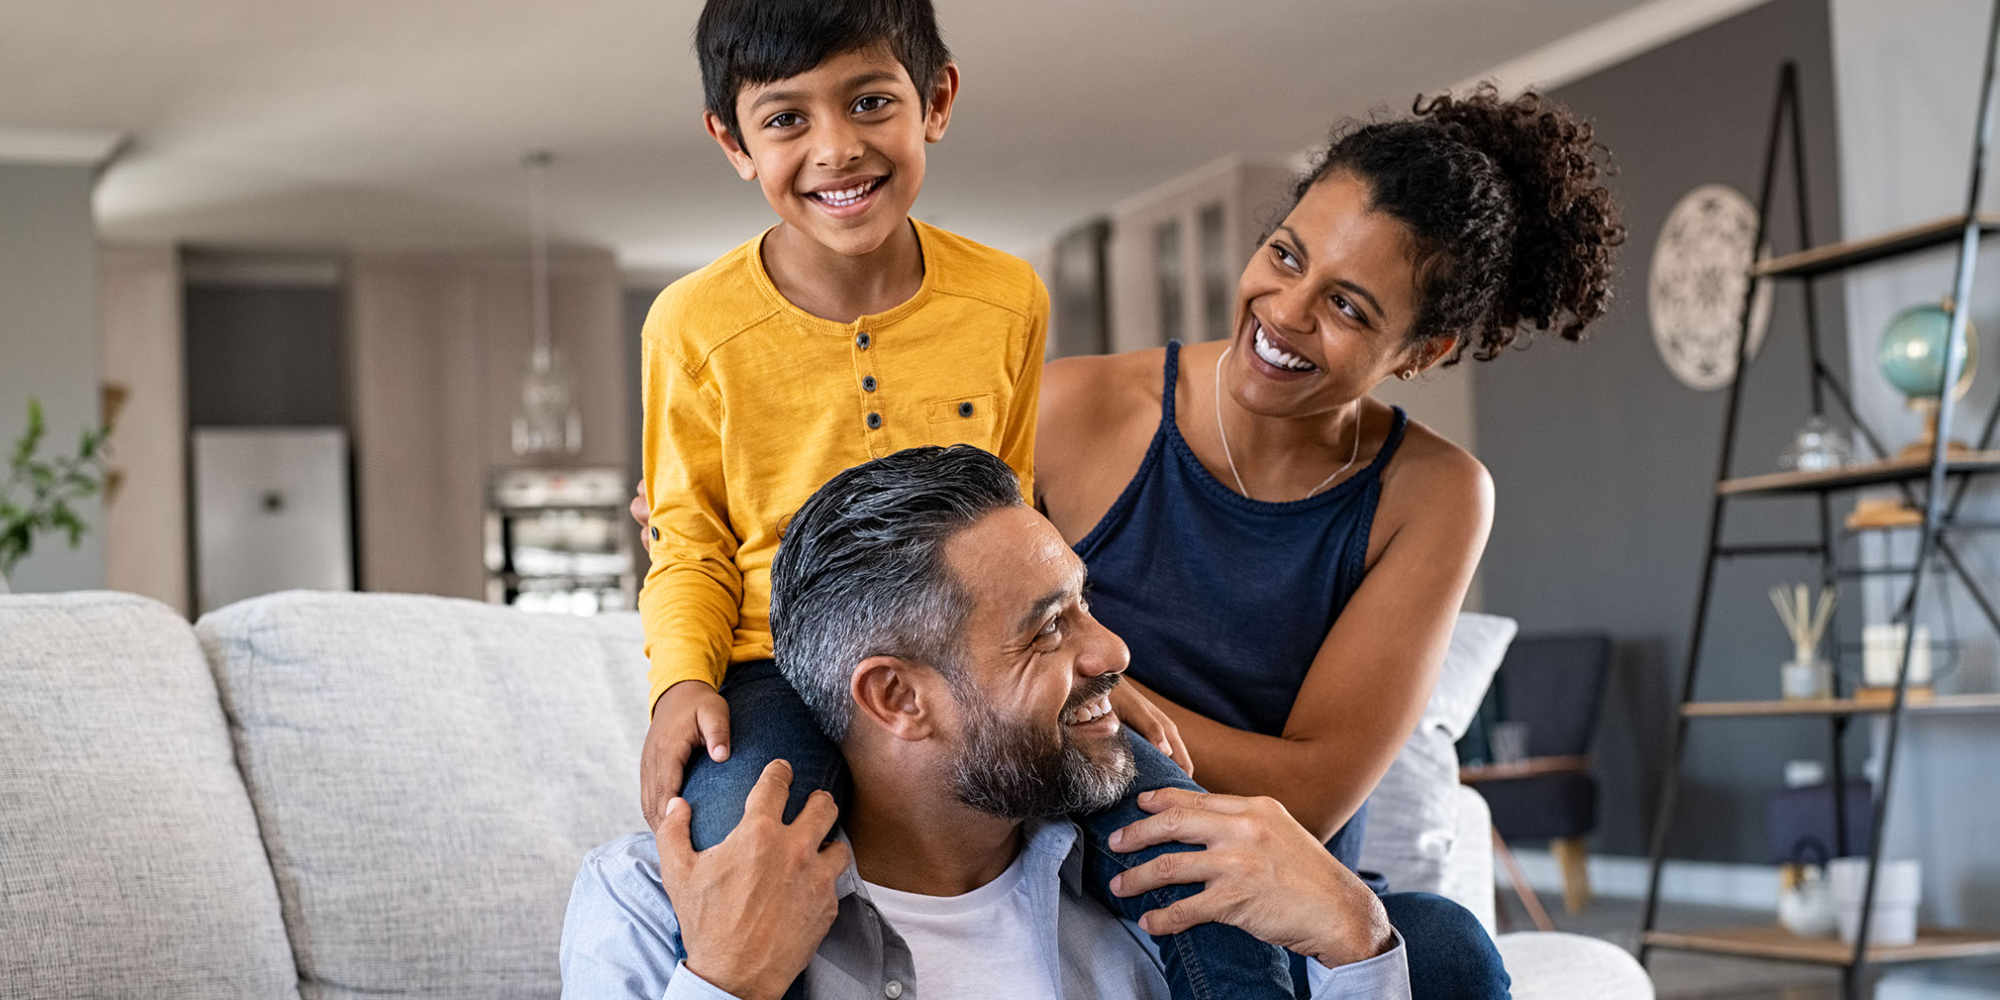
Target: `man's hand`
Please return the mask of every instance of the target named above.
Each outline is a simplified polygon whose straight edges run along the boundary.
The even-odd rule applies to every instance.
[[[808,963],[838,914],[835,882],[849,865],[849,849],[844,843],[824,843],[839,812],[830,794],[816,790],[789,827],[781,820],[792,777],[791,765],[780,759],[769,764],[748,796],[742,821],[723,842],[699,854],[693,850],[689,832],[691,810],[685,799],[672,798],[656,831],[662,879],[680,925],[688,970],[731,995],[748,1000],[779,999]]]
[[[1111,707],[1120,721],[1164,752],[1192,778],[1194,771],[1193,761],[1175,722],[1157,707],[1151,699],[1133,682],[1128,680],[1118,684],[1110,692]]]
[[[713,761],[721,762],[729,757],[730,722],[728,705],[713,686],[697,679],[672,684],[656,703],[641,755],[642,812],[650,826],[657,829],[668,801],[680,793],[690,752],[703,747]]]
[[[1205,850],[1163,855],[1117,876],[1110,885],[1115,895],[1128,898],[1165,885],[1206,882],[1202,892],[1141,917],[1141,928],[1154,935],[1174,934],[1203,922],[1229,923],[1264,941],[1317,959],[1329,969],[1386,953],[1394,941],[1385,911],[1370,889],[1341,864],[1274,799],[1205,794],[1170,788],[1141,794],[1138,804],[1152,815],[1114,833],[1109,842],[1116,851],[1128,852],[1171,841],[1203,845]]]

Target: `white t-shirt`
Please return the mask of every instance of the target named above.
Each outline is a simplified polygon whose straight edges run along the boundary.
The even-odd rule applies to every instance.
[[[939,1000],[1056,1000],[1047,981],[1048,957],[1041,954],[1041,935],[1023,882],[1025,850],[1003,873],[989,883],[963,895],[950,897],[924,896],[865,883],[869,899],[911,949],[919,996]]]

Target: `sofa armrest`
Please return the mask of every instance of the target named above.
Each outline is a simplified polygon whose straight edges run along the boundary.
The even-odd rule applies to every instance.
[[[1466,907],[1478,918],[1489,934],[1495,933],[1495,884],[1489,808],[1483,797],[1470,787],[1461,785],[1454,790],[1453,798],[1458,807],[1456,833],[1445,863],[1444,878],[1440,893]]]

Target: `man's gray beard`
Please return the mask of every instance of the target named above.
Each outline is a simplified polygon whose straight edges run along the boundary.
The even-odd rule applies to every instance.
[[[1008,725],[977,696],[960,698],[968,716],[965,740],[950,769],[949,783],[962,804],[1010,820],[1095,812],[1120,800],[1136,774],[1131,748],[1122,735],[1107,741],[1101,759],[1095,759],[1072,739],[1067,725],[1059,725],[1060,740],[1053,748],[1026,727]]]

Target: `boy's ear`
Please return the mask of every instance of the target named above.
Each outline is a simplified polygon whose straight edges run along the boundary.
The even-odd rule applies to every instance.
[[[947,129],[954,101],[960,85],[960,73],[955,63],[948,62],[941,70],[928,98],[925,123],[925,138],[928,143],[940,142]]]
[[[713,111],[703,111],[703,127],[718,144],[741,179],[748,181],[757,179],[755,163],[744,150],[726,123]]]
[[[898,740],[919,741],[928,738],[935,732],[937,720],[931,704],[932,690],[942,678],[928,666],[893,656],[879,655],[866,658],[857,665],[851,676],[850,693],[860,717],[855,723],[873,724]]]

